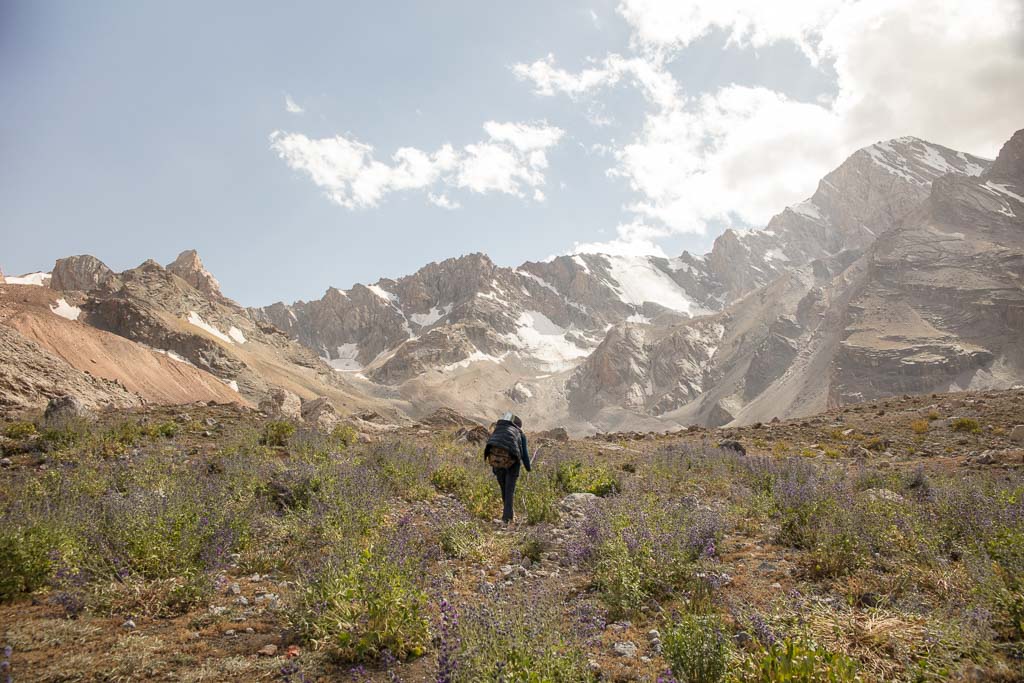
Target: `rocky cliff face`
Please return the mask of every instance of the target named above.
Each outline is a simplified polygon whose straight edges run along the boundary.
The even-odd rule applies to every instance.
[[[728,252],[731,260],[751,266],[732,278],[726,288],[738,293],[769,271],[765,264],[753,265],[769,245],[789,258],[769,282],[734,301],[720,313],[637,335],[638,343],[626,344],[615,330],[569,379],[571,411],[595,426],[623,423],[623,411],[641,417],[656,415],[667,421],[718,424],[809,414],[840,404],[899,394],[1010,386],[1024,378],[1024,226],[1022,152],[1024,133],[1016,134],[993,164],[908,138],[861,150],[822,182],[812,201],[817,210],[813,220],[806,220],[807,202],[799,212],[789,208],[770,222],[766,236],[723,235],[708,259],[709,263]]]

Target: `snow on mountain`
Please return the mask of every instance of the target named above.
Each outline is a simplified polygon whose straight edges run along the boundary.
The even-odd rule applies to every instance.
[[[56,304],[50,307],[52,312],[57,315],[72,321],[78,320],[81,313],[81,309],[75,306],[71,306],[63,297],[57,300]]]
[[[44,272],[36,272],[18,276],[6,276],[4,280],[6,284],[37,286],[43,286],[47,285],[51,278],[51,274]]]

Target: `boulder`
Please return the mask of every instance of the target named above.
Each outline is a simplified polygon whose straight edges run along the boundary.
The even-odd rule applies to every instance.
[[[583,515],[594,505],[600,500],[599,497],[591,493],[573,493],[564,497],[560,502],[560,506],[564,511],[573,515]]]
[[[340,421],[340,417],[332,404],[325,397],[321,397],[313,400],[303,402],[301,406],[301,416],[304,421],[313,426],[319,431],[326,433],[332,431]]]
[[[92,413],[80,399],[71,395],[63,395],[49,400],[44,413],[44,420],[49,424],[60,424],[75,420],[93,419]]]
[[[904,497],[897,493],[891,490],[882,488],[873,488],[864,490],[861,495],[873,502],[882,501],[894,503],[901,503],[905,501]]]
[[[298,420],[302,419],[302,403],[300,398],[295,394],[285,389],[274,386],[260,402],[259,410],[277,419],[289,419]]]
[[[481,425],[459,428],[454,434],[455,440],[469,443],[478,444],[485,442],[489,436],[489,431]]]
[[[1024,444],[1024,425],[1017,425],[1010,431],[1010,440],[1016,443]]]
[[[569,435],[567,431],[564,427],[556,427],[551,429],[537,433],[536,436],[539,438],[549,439],[555,441],[564,442],[569,441]]]
[[[725,450],[730,450],[742,455],[746,455],[747,453],[745,448],[741,442],[733,439],[726,439],[718,443],[718,448]]]

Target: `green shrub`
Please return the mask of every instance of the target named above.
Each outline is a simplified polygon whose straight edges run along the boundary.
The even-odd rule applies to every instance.
[[[608,607],[611,615],[615,617],[627,615],[639,608],[653,595],[649,581],[651,577],[645,573],[645,563],[643,557],[639,554],[631,552],[624,540],[619,537],[608,540],[600,547],[598,559],[594,571],[594,582],[601,594],[601,598]]]
[[[911,430],[916,434],[924,434],[928,432],[930,424],[928,419],[918,419],[911,422]]]
[[[518,482],[516,493],[516,509],[525,517],[527,524],[532,525],[544,522],[556,522],[559,517],[558,505],[561,495],[557,485],[551,477],[539,473],[535,474],[529,473]]]
[[[483,541],[483,535],[477,523],[470,521],[460,521],[442,528],[440,538],[441,548],[448,557],[459,559],[470,559],[477,560],[482,559],[481,545]]]
[[[444,462],[431,475],[431,482],[439,492],[456,494],[467,485],[469,479],[469,475],[465,467],[461,465],[448,462]]]
[[[599,465],[589,465],[585,466],[578,462],[565,462],[558,465],[556,476],[556,481],[563,490],[568,493],[589,493],[603,497],[621,490],[620,483],[616,475],[610,468]]]
[[[30,593],[44,586],[50,578],[53,570],[51,556],[57,545],[56,540],[50,530],[40,526],[0,528],[0,603],[10,600],[22,593]]]
[[[296,432],[296,428],[294,424],[284,421],[270,421],[265,425],[261,444],[271,447],[282,447],[286,446],[288,441]]]
[[[13,439],[20,439],[35,435],[37,433],[36,426],[30,422],[13,422],[4,425],[2,431],[3,436]]]
[[[371,547],[354,558],[330,561],[310,579],[300,582],[297,588],[297,602],[290,611],[289,619],[292,626],[313,647],[345,662],[363,662],[378,659],[386,650],[399,659],[422,656],[431,640],[426,608],[428,597],[413,581],[413,572],[388,558],[378,549]]]
[[[147,430],[148,435],[153,439],[165,438],[168,439],[174,438],[179,432],[179,425],[172,421],[166,421],[164,422],[150,425]]]
[[[718,617],[708,616],[684,615],[681,619],[666,630],[663,639],[663,654],[679,683],[717,683],[724,678],[730,658],[730,648]]]
[[[981,432],[981,428],[979,423],[977,420],[970,418],[955,418],[950,425],[950,429],[955,432],[976,434]]]
[[[350,425],[340,424],[335,426],[331,433],[331,439],[338,448],[346,448],[352,445],[357,441],[358,433],[356,429]]]
[[[854,683],[862,680],[857,671],[856,661],[841,653],[834,653],[815,645],[796,641],[783,641],[775,644],[747,660],[740,680],[756,683]]]

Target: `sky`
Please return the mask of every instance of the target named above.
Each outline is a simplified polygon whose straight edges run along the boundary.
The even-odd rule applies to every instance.
[[[8,275],[49,269],[60,256],[90,252],[118,271],[152,258],[167,264],[183,249],[196,248],[229,296],[248,306],[320,297],[325,289],[409,274],[428,262],[482,250],[501,266],[577,251],[659,254],[704,253],[724,228],[758,228],[783,208],[812,194],[820,178],[860,147],[907,134],[991,159],[1024,119],[1024,0],[580,0],[499,2],[208,2],[3,0],[0,5],[0,265]]]

